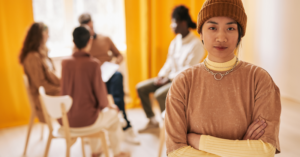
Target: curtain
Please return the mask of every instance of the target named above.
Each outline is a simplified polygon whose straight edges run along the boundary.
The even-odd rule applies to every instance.
[[[156,76],[166,60],[168,52],[168,48],[171,41],[175,36],[170,27],[171,21],[171,15],[174,8],[175,7],[182,4],[189,8],[189,12],[194,22],[197,22],[197,16],[205,0],[125,0],[126,33],[127,51],[127,63],[129,83],[129,89],[132,102],[126,106],[128,108],[140,106],[140,102],[135,88],[138,83],[145,80]],[[196,29],[192,33],[197,34]]]
[[[18,58],[22,44],[26,34],[27,30],[33,21],[32,0],[0,0],[0,51],[1,55],[0,60],[0,75],[1,73],[0,82],[0,128],[10,127],[24,124],[28,124],[30,112],[29,102],[26,93],[25,87],[23,83],[23,77],[22,79],[23,72],[22,68],[19,63]]]

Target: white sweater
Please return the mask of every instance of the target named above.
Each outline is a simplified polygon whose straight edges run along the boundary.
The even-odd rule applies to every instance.
[[[175,78],[179,73],[188,68],[200,62],[201,60],[204,56],[204,49],[200,39],[191,32],[185,37],[183,39],[181,34],[176,35],[176,36],[172,41],[169,47],[167,60],[166,61],[164,65],[160,71],[158,75],[160,77],[167,77],[171,79]]]

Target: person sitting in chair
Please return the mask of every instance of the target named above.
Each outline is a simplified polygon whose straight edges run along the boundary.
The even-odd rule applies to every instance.
[[[109,37],[104,35],[95,33],[92,19],[90,14],[88,13],[82,13],[84,14],[80,15],[78,20],[81,25],[85,25],[89,26],[90,30],[91,33],[94,39],[93,42],[92,46],[89,52],[89,54],[99,60],[102,64],[105,62],[113,62],[113,59],[115,59],[114,63],[119,64],[123,61],[123,57],[122,55]],[[113,76],[105,83],[108,93],[112,95],[114,102],[119,108],[122,112],[124,118],[127,124],[124,128],[123,126],[123,130],[125,134],[125,141],[135,144],[140,144],[139,140],[135,134],[125,112],[125,106],[123,84],[123,75],[119,72],[118,71],[113,74]],[[112,55],[108,55],[110,51]]]
[[[68,95],[72,97],[73,101],[72,106],[68,113],[69,124],[73,131],[86,131],[90,129],[104,129],[108,131],[110,145],[113,151],[115,157],[129,157],[129,154],[124,152],[120,152],[120,139],[117,134],[117,130],[122,128],[118,116],[119,109],[116,105],[108,103],[107,93],[104,82],[103,82],[101,77],[100,62],[96,59],[91,57],[89,53],[92,45],[93,39],[87,27],[79,26],[73,32],[73,41],[75,45],[75,51],[71,57],[62,61],[62,70],[61,85],[62,95]],[[100,139],[90,139],[90,143],[93,157],[98,157],[101,153],[99,146],[100,142]]]
[[[196,29],[196,24],[192,21],[187,8],[182,5],[176,7],[173,11],[172,16],[172,20],[171,27],[176,35],[175,39],[173,39],[170,45],[167,59],[164,65],[159,72],[157,77],[141,82],[136,86],[139,97],[140,97],[143,108],[149,121],[145,128],[140,129],[138,133],[143,133],[148,131],[150,129],[159,127],[158,122],[155,118],[154,113],[153,113],[149,96],[150,93],[154,92],[154,96],[158,102],[162,113],[165,109],[165,100],[173,79],[181,72],[190,67],[200,62],[204,55],[204,49],[202,44],[199,38],[194,35],[189,29]]]

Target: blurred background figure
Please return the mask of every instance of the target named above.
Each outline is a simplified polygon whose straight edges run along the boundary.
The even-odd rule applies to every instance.
[[[90,28],[90,30],[94,40],[91,48],[89,54],[99,60],[101,65],[105,62],[115,62],[113,63],[119,64],[123,61],[123,57],[122,55],[109,37],[104,35],[95,33],[94,29],[93,28],[93,22],[90,14],[86,13],[83,14],[78,18],[80,24],[83,25],[88,25]],[[125,133],[125,140],[132,143],[137,144],[139,144],[139,141],[136,136],[128,119],[125,111],[125,107],[123,83],[123,76],[120,72],[116,71],[113,75],[106,83],[106,87],[109,94],[113,95],[114,102],[122,112],[125,120],[126,120],[127,124],[123,129]],[[108,53],[112,53],[111,55]],[[112,61],[112,59],[116,60]]]
[[[145,128],[139,130],[140,134],[152,128],[158,128],[159,126],[154,114],[151,106],[151,102],[149,96],[150,93],[154,92],[154,96],[158,102],[162,113],[165,109],[165,102],[166,96],[171,85],[172,80],[181,72],[190,67],[200,62],[204,55],[204,49],[200,39],[191,32],[190,33],[190,29],[195,29],[196,25],[191,19],[188,8],[182,5],[180,5],[173,10],[171,27],[176,36],[172,41],[169,47],[167,60],[155,79],[153,78],[139,83],[136,87],[144,110],[149,121]]]
[[[73,39],[76,51],[70,58],[63,60],[62,65],[62,95],[68,95],[72,97],[73,101],[72,106],[68,113],[69,124],[71,128],[71,132],[76,133],[94,131],[103,129],[107,130],[111,148],[115,157],[129,157],[130,154],[120,151],[120,144],[121,140],[118,134],[118,129],[121,129],[121,126],[118,115],[119,110],[117,106],[113,104],[109,104],[105,85],[101,77],[100,62],[89,54],[91,48],[93,43],[93,39],[90,35],[90,31],[85,27],[81,26],[74,29],[73,34]],[[101,142],[99,138],[90,138],[90,144],[92,152],[92,157],[98,157],[101,155],[100,144]]]
[[[48,27],[44,24],[40,22],[33,23],[28,31],[24,41],[20,56],[19,55],[20,63],[22,64],[24,71],[28,78],[29,82],[30,89],[30,93],[32,97],[33,102],[36,108],[36,113],[38,117],[40,122],[45,122],[40,103],[39,99],[39,95],[38,88],[43,85],[47,94],[50,95],[60,95],[60,79],[54,74],[55,68],[52,61],[48,56],[48,50],[46,46],[46,43],[49,37],[48,32]]]

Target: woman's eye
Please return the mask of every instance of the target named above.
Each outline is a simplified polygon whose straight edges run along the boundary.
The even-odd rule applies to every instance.
[[[227,29],[229,30],[232,31],[230,30],[235,30],[235,28],[231,27]]]
[[[215,27],[211,27],[208,29],[212,30],[216,30],[216,28]]]

